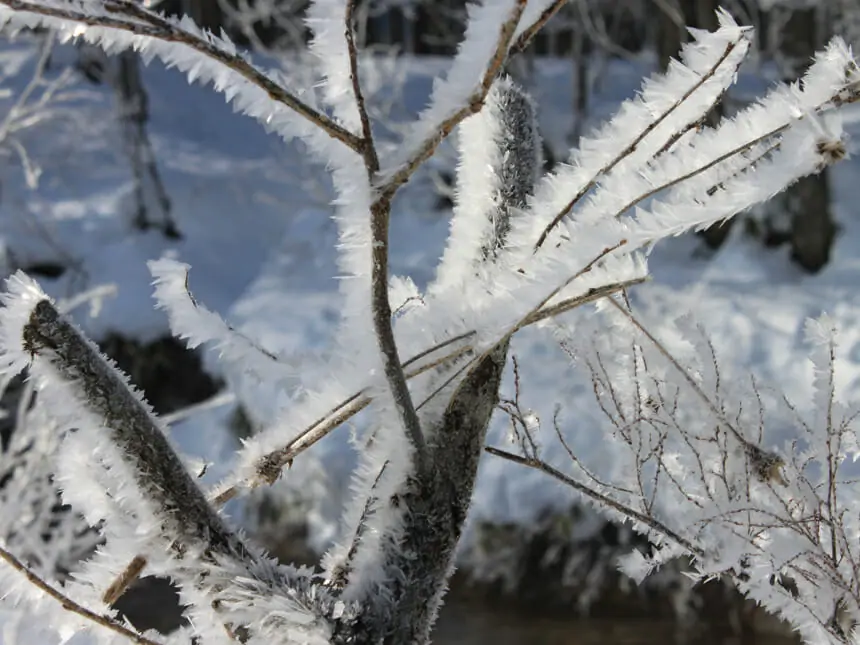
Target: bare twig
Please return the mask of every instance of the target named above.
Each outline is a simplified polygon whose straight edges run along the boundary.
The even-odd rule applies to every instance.
[[[545,473],[595,501],[618,512],[626,517],[638,521],[684,548],[692,554],[700,557],[704,557],[704,552],[699,548],[658,520],[652,517],[620,503],[612,498],[595,491],[554,468],[542,460],[525,457],[491,446],[486,446],[485,451],[491,454],[521,465],[526,466]]]
[[[523,52],[528,46],[534,37],[546,24],[569,0],[556,0],[542,12],[538,19],[523,31],[510,48],[509,53],[510,56]]]
[[[686,369],[668,350],[631,312],[620,304],[613,298],[606,299],[637,328],[681,375],[698,397],[745,448],[752,448],[756,450],[762,450],[749,442],[729,420],[721,409],[716,406]]]
[[[26,577],[29,582],[46,594],[61,604],[63,608],[107,629],[111,630],[141,645],[162,645],[156,641],[147,638],[128,628],[113,618],[94,612],[79,604],[53,587],[33,572],[23,563],[3,547],[0,547],[0,558],[17,571]]]
[[[375,159],[376,154],[369,117],[361,87],[358,66],[358,58],[353,26],[354,16],[357,0],[348,0],[346,8],[345,25],[345,39],[347,44],[350,68],[350,75],[357,108],[361,124],[363,144],[365,154],[370,152]],[[378,159],[372,165],[378,169]]]
[[[289,108],[353,150],[361,152],[362,148],[361,139],[338,124],[328,116],[302,101],[294,94],[274,81],[239,55],[225,51],[207,40],[184,30],[155,13],[133,3],[114,0],[108,0],[104,5],[106,11],[120,17],[104,15],[94,16],[69,8],[46,6],[26,0],[0,0],[0,4],[4,5],[15,11],[31,13],[71,21],[90,26],[114,29],[169,42],[181,43],[193,50],[231,69],[262,90],[274,101]]]

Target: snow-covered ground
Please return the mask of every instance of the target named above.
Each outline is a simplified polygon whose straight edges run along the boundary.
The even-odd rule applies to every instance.
[[[20,141],[43,172],[37,190],[26,188],[18,157],[4,156],[0,170],[0,237],[19,266],[56,260],[71,267],[57,280],[39,279],[47,292],[62,297],[108,282],[116,284],[116,295],[104,299],[96,318],[81,308],[76,320],[95,338],[111,330],[146,340],[168,333],[166,314],[154,308],[147,260],[168,256],[191,264],[190,286],[196,298],[271,351],[285,355],[326,351],[337,320],[337,281],[334,248],[336,235],[327,206],[329,191],[324,168],[307,168],[303,152],[267,135],[254,121],[237,115],[209,88],[188,85],[181,75],[154,65],[143,75],[150,95],[150,135],[183,240],[167,240],[157,231],[143,233],[131,227],[131,174],[114,117],[113,96],[103,88],[81,84],[70,113],[24,133]],[[738,374],[749,368],[799,402],[808,398],[811,371],[801,337],[805,319],[826,310],[842,328],[839,377],[846,398],[860,397],[860,222],[854,210],[860,199],[860,164],[849,159],[833,170],[834,207],[840,230],[830,265],[816,277],[803,274],[789,262],[787,249],[765,250],[738,227],[720,252],[703,252],[697,239],[686,237],[665,243],[652,253],[653,282],[635,289],[635,299],[653,333],[659,336],[665,321],[692,310],[712,334],[723,363]],[[531,329],[516,339],[513,350],[522,369],[524,400],[541,419],[551,419],[557,401],[540,395],[565,382],[565,406],[583,412],[563,427],[584,463],[596,465],[607,459],[589,379],[573,371],[567,358],[546,332]],[[354,456],[344,428],[299,458],[278,489],[302,497],[312,545],[321,550],[334,538]],[[471,518],[472,529],[482,522],[528,524],[549,509],[569,507],[572,495],[543,475],[487,456],[482,463]],[[411,277],[420,288],[431,278],[448,230],[447,214],[435,210],[430,178],[425,173],[397,199],[392,227],[392,272]],[[228,471],[236,441],[226,429],[230,405],[195,415],[175,426],[174,437],[190,455],[216,463],[207,480],[215,482]],[[534,83],[544,133],[553,148],[561,152],[570,123],[570,65],[562,61],[540,61]],[[443,60],[403,60],[395,73],[377,74],[379,98],[390,102],[391,117],[398,121],[420,109]],[[633,93],[648,64],[612,63],[602,71],[590,117],[593,122],[608,116],[619,101]],[[5,71],[5,86],[16,91],[25,82],[34,54],[32,46],[20,45],[0,48],[0,69]],[[544,437],[543,457],[564,467],[566,456],[548,431]],[[490,443],[507,443],[508,422],[500,414],[491,431]],[[743,97],[764,88],[757,76],[748,73],[739,84]],[[274,400],[254,399],[261,420],[273,415]],[[464,553],[473,555],[474,529],[464,537]],[[382,85],[383,78],[403,79],[393,88]],[[217,372],[217,357],[208,355],[206,366]]]

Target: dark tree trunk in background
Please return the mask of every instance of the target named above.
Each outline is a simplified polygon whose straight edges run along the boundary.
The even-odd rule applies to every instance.
[[[671,58],[678,56],[681,46],[689,39],[686,27],[679,26],[679,21],[688,26],[713,31],[718,27],[716,12],[720,5],[719,0],[651,0],[657,13],[657,37],[656,48],[661,69],[666,69]],[[720,247],[727,238],[735,218],[713,225],[698,233],[709,247],[715,249]],[[713,126],[717,124],[722,116],[722,104],[717,104],[707,117],[706,125]]]
[[[171,215],[171,204],[160,176],[147,130],[149,115],[148,96],[140,75],[140,61],[136,52],[127,51],[118,55],[117,70],[114,82],[123,133],[134,176],[135,209],[134,224],[140,230],[159,229],[167,238],[176,239],[182,237]]]
[[[217,34],[223,22],[223,13],[218,0],[182,0],[182,13],[189,15],[200,26],[211,30]]]
[[[655,49],[661,69],[666,69],[671,58],[677,56],[681,46],[686,40],[686,31],[680,22],[684,14],[681,0],[652,0],[653,8],[655,12]]]
[[[773,231],[781,232],[790,243],[792,259],[804,269],[813,273],[819,271],[828,263],[836,229],[830,206],[830,187],[828,169],[819,174],[805,178],[771,201],[778,213],[770,216],[766,226]],[[806,71],[814,54],[827,40],[827,31],[823,13],[817,8],[795,10],[775,23],[779,25],[779,49],[783,65],[781,72],[784,80],[793,82]]]
[[[717,11],[720,6],[719,0],[686,0],[685,14],[688,24],[695,27],[712,31],[718,29]],[[717,249],[725,242],[737,217],[715,224],[700,232],[700,236],[710,248]],[[723,115],[723,103],[718,103],[708,115],[706,121],[706,125],[711,126],[717,125]]]
[[[417,47],[417,53],[422,54],[449,56],[456,53],[458,44],[462,38],[465,26],[464,15],[465,7],[464,3],[458,0],[433,0],[429,2],[422,2],[417,9],[417,22],[416,26],[419,36]]]

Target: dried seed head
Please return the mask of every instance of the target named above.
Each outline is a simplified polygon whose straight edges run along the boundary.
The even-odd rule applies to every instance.
[[[787,482],[782,473],[782,468],[785,464],[784,460],[776,453],[765,451],[751,443],[746,446],[746,452],[751,468],[757,479],[765,483],[771,483],[786,486]]]
[[[856,101],[860,98],[860,69],[855,61],[851,60],[845,67],[844,74],[845,84],[834,97],[833,103],[838,107],[847,103],[852,103]]]
[[[821,140],[815,145],[818,153],[822,159],[823,164],[826,166],[832,165],[846,158],[847,154],[847,150],[844,141],[840,140]]]

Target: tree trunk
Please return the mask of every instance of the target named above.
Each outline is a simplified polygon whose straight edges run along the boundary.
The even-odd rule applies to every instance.
[[[779,196],[772,202],[776,208],[784,213],[784,224],[790,231],[787,237],[791,245],[791,258],[806,271],[814,273],[820,270],[828,263],[836,229],[830,207],[829,175],[826,168],[821,173],[803,179]],[[793,81],[800,77],[806,70],[816,50],[825,39],[821,13],[815,8],[793,11],[781,29],[779,47],[784,63],[782,74],[784,80]],[[770,217],[768,228],[778,228],[777,217]]]

